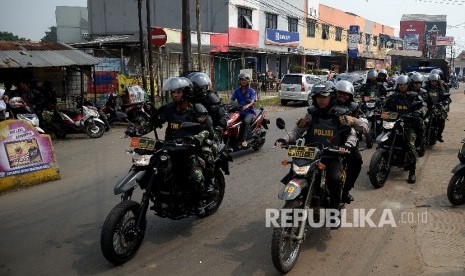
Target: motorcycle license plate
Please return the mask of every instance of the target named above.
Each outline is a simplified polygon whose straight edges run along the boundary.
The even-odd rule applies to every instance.
[[[393,120],[397,119],[398,115],[398,113],[396,112],[383,112],[382,114],[382,118],[386,120]]]
[[[149,150],[154,150],[155,148],[156,140],[148,138],[142,137],[134,137],[132,138],[131,139],[130,146],[131,148],[135,148]]]
[[[316,157],[315,156],[317,149],[316,147],[299,146],[295,146],[291,145],[288,149],[288,156],[298,158],[308,159],[312,160]]]

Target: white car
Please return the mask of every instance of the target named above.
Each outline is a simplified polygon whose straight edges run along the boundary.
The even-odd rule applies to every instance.
[[[313,75],[297,73],[290,74],[285,74],[282,79],[280,83],[280,87],[279,96],[282,105],[286,105],[289,101],[297,101],[302,102],[308,106],[312,104],[311,92],[313,85],[321,82],[321,79],[318,77]]]

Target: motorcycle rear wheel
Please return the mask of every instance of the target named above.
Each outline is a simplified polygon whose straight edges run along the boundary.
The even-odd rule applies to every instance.
[[[85,128],[85,133],[91,138],[98,138],[102,137],[105,131],[105,125],[99,122],[94,121],[93,123],[86,123]]]
[[[300,251],[301,241],[292,238],[298,235],[299,228],[300,224],[305,222],[299,222],[299,226],[295,227],[275,227],[273,230],[273,234],[272,238],[271,249],[272,261],[274,266],[278,271],[282,273],[286,273],[290,271],[294,267],[297,262]],[[287,201],[282,209],[290,209],[299,208],[299,201]]]
[[[387,151],[384,149],[380,149],[376,150],[371,159],[369,167],[369,178],[371,183],[375,188],[379,188],[383,187],[387,179],[389,172],[389,168],[386,167],[387,160],[386,155],[387,157]]]
[[[465,203],[465,171],[460,171],[462,172],[455,173],[452,177],[448,185],[447,192],[447,196],[450,202],[454,205],[460,205]]]
[[[140,204],[131,200],[127,200],[120,203],[113,208],[107,217],[102,228],[100,243],[102,252],[105,258],[110,262],[116,265],[122,264],[133,258],[140,246],[145,236],[145,223],[143,224],[143,228],[138,231],[134,230]]]
[[[210,201],[205,208],[205,213],[202,215],[197,215],[200,217],[205,217],[209,216],[213,214],[217,211],[221,204],[224,197],[225,189],[225,180],[223,174],[219,169],[215,173],[215,181],[214,185],[215,193],[213,197]]]

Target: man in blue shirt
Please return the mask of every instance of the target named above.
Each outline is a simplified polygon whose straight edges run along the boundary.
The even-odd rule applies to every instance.
[[[254,108],[254,104],[256,100],[256,94],[255,90],[250,87],[250,79],[249,75],[245,73],[240,73],[238,79],[240,86],[236,89],[235,89],[231,98],[231,105],[236,99],[242,108],[240,112],[242,121],[241,127],[239,135],[239,141],[243,148],[247,147],[247,135],[248,129],[252,122],[254,118],[255,114]]]

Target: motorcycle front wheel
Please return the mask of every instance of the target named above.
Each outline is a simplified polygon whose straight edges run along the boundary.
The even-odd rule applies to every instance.
[[[371,183],[375,188],[379,188],[383,187],[387,179],[389,173],[389,169],[387,166],[387,151],[384,149],[379,149],[377,150],[376,150],[371,159],[369,167],[369,178]]]
[[[456,173],[452,176],[452,177],[448,185],[447,192],[447,196],[450,202],[454,205],[460,205],[465,203],[465,171],[461,171]]]
[[[297,261],[300,251],[301,241],[296,239],[299,233],[299,228],[300,224],[305,222],[300,221],[297,227],[275,227],[273,230],[273,234],[272,238],[271,249],[272,261],[274,266],[278,271],[282,273],[286,273],[290,271],[295,265]],[[283,207],[283,209],[293,209],[299,207],[299,201],[287,201]]]
[[[102,137],[105,131],[105,125],[99,122],[94,121],[93,123],[87,122],[85,125],[85,133],[91,138],[98,138]]]
[[[110,262],[116,265],[122,264],[133,258],[140,246],[145,236],[145,222],[138,230],[136,227],[137,214],[140,206],[140,204],[131,200],[127,200],[120,203],[113,208],[107,217],[102,228],[100,243],[102,252],[105,258]]]
[[[205,208],[205,213],[202,215],[197,215],[200,217],[205,217],[209,216],[213,214],[217,211],[221,204],[224,197],[225,189],[225,180],[223,174],[220,170],[215,171],[214,190],[214,194],[209,202]]]

